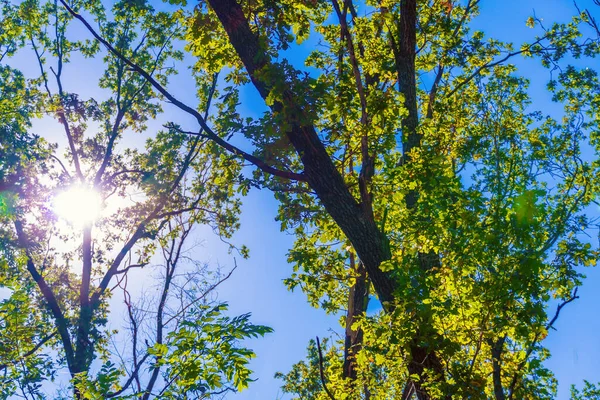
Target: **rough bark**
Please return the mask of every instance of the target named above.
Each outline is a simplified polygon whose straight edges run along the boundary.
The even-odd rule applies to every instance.
[[[390,276],[379,269],[379,265],[391,256],[384,236],[378,229],[374,219],[369,216],[349,191],[342,176],[333,163],[308,116],[299,104],[292,91],[289,87],[282,95],[282,102],[275,102],[271,107],[274,112],[285,114],[290,129],[285,133],[302,161],[307,182],[317,194],[324,207],[351,242],[364,265],[381,301],[387,308],[392,305],[394,298],[394,284]],[[240,5],[235,0],[209,0],[208,2],[222,24],[232,44],[248,72],[250,78],[264,100],[269,96],[271,89],[269,83],[261,80],[259,76],[262,70],[278,70],[260,44],[259,38],[251,29]]]
[[[393,45],[396,65],[399,89],[404,96],[404,105],[408,113],[402,121],[403,147],[403,162],[408,164],[411,160],[411,154],[413,150],[421,146],[422,136],[418,128],[419,122],[416,80],[416,68],[415,64],[417,43],[416,36],[417,12],[417,0],[403,0],[400,9],[401,14],[397,33],[399,38],[398,43]],[[417,374],[420,378],[418,382],[409,383],[420,400],[427,400],[431,397],[423,387],[423,383],[427,376],[441,383],[445,381],[444,368],[434,349],[427,345],[430,341],[432,332],[428,332],[427,328],[431,325],[431,321],[427,318],[423,320],[418,316],[420,327],[417,331],[410,347],[411,359],[408,368],[410,375]],[[425,253],[419,252],[416,260],[422,272],[426,275],[440,265],[439,256],[434,252]],[[408,209],[415,209],[420,194],[413,190],[408,193],[405,200]]]
[[[385,237],[378,229],[374,220],[356,200],[348,190],[342,177],[329,156],[314,127],[296,99],[291,86],[282,95],[282,102],[275,102],[271,107],[274,112],[284,113],[290,126],[287,135],[303,163],[308,183],[316,193],[327,211],[349,239],[358,254],[379,297],[387,311],[393,306],[395,285],[392,279],[378,268],[382,262],[390,258],[389,250],[385,243]],[[416,0],[404,0],[402,4],[399,30],[400,44],[395,52],[399,85],[404,97],[408,115],[402,120],[404,161],[410,161],[410,152],[421,144],[421,136],[418,131],[418,116],[415,63],[416,51],[416,21],[417,13]],[[258,37],[252,30],[239,4],[234,0],[207,0],[228,35],[230,41],[248,72],[251,80],[264,100],[268,97],[271,89],[269,83],[260,79],[260,72],[268,69],[272,71],[277,69],[261,45]],[[439,380],[444,381],[444,370],[441,362],[433,349],[420,345],[422,332],[418,332],[411,348],[412,361],[409,366],[409,372],[418,374],[421,378],[420,382],[415,382],[415,389],[420,400],[430,398],[421,385],[426,375],[434,376]],[[432,259],[439,259],[423,253],[418,259],[424,270],[431,269]],[[413,192],[408,195],[407,207],[414,208],[419,194]]]
[[[398,28],[399,42],[395,52],[397,74],[398,78],[398,84],[401,92],[404,96],[404,105],[408,113],[406,117],[402,119],[401,123],[403,134],[403,153],[405,157],[410,158],[410,152],[415,148],[420,146],[422,136],[418,130],[418,121],[419,123],[417,100],[415,63],[416,55],[416,29],[417,11],[416,0],[403,0],[401,3],[401,15]]]

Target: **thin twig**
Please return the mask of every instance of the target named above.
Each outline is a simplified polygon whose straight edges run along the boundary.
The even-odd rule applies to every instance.
[[[221,284],[230,278],[233,273],[237,268],[237,264],[234,257],[234,266],[230,272],[225,276],[212,285],[201,295],[195,299],[185,306],[180,310],[169,318],[164,324],[166,326],[176,318],[180,316],[181,314],[201,300],[205,298],[210,293]]]

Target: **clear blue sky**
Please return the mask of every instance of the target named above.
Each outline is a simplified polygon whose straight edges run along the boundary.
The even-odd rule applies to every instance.
[[[329,328],[341,332],[337,318],[308,306],[301,292],[288,292],[281,281],[291,273],[291,266],[286,263],[286,254],[293,241],[293,237],[280,231],[278,223],[274,221],[277,205],[270,192],[253,190],[245,200],[242,217],[242,227],[234,238],[235,244],[246,244],[251,249],[251,259],[245,260],[237,259],[238,268],[231,278],[220,287],[219,298],[229,302],[231,314],[253,312],[252,322],[272,326],[276,331],[263,339],[253,340],[248,343],[258,354],[252,364],[257,380],[247,391],[228,396],[235,400],[278,398],[280,382],[272,378],[276,371],[288,372],[291,365],[304,357],[306,345],[311,338],[330,335]],[[553,354],[547,364],[555,373],[560,382],[558,399],[567,399],[570,383],[581,384],[583,379],[600,381],[600,324],[598,308],[600,304],[600,271],[591,269],[587,271],[588,278],[579,292],[580,299],[566,307],[546,342]],[[488,35],[519,44],[529,39],[534,32],[525,26],[525,21],[535,8],[537,16],[549,21],[567,20],[575,11],[571,0],[504,1],[483,0],[481,7],[482,14],[475,22],[474,27],[482,30]],[[517,61],[522,73],[532,79],[531,92],[534,99],[534,108],[547,112],[555,108],[543,90],[548,77],[537,61]],[[227,247],[205,227],[198,227],[197,236],[205,240],[205,245],[194,254],[196,258],[229,267],[233,265],[232,255],[227,253]],[[66,90],[83,90],[83,95],[96,95],[98,90],[88,85],[98,75],[101,64],[87,61],[82,65],[72,65]],[[170,86],[176,95],[186,101],[194,103],[191,79],[182,70],[182,75],[174,79]],[[261,111],[263,107],[253,88],[248,88],[242,95],[243,109],[254,114]],[[184,123],[193,122],[176,109],[166,105],[168,119]],[[140,145],[144,141],[140,135],[132,135],[125,140],[130,145]],[[21,58],[17,66],[27,69],[36,66]],[[35,124],[41,134],[48,133],[46,125]]]

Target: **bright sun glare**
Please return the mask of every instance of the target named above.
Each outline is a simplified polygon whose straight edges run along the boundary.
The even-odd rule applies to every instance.
[[[55,197],[53,203],[53,210],[58,216],[75,226],[83,226],[92,223],[99,217],[102,207],[102,200],[99,193],[89,188],[82,186],[75,186],[58,193]]]

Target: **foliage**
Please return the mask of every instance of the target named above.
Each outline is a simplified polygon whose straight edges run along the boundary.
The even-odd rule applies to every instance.
[[[583,275],[579,267],[594,265],[599,252],[586,238],[596,222],[588,210],[598,193],[598,107],[599,85],[592,58],[598,54],[600,32],[590,11],[582,11],[568,23],[546,26],[534,17],[527,23],[540,34],[518,48],[469,29],[469,22],[478,14],[478,2],[295,2],[291,11],[287,2],[239,2],[227,2],[202,2],[189,19],[188,44],[198,58],[197,69],[208,75],[216,66],[206,49],[218,48],[223,52],[229,72],[227,93],[237,93],[250,79],[269,107],[260,118],[228,125],[246,136],[256,148],[255,154],[281,170],[303,171],[305,180],[281,182],[279,176],[257,174],[258,183],[273,189],[281,204],[279,216],[283,228],[294,232],[298,240],[288,255],[295,271],[285,282],[290,289],[301,287],[311,304],[332,312],[347,308],[346,337],[330,361],[349,356],[354,345],[355,378],[341,368],[326,373],[336,398],[388,398],[414,395],[420,398],[553,398],[557,382],[542,363],[550,354],[541,344],[563,306],[574,300]],[[530,96],[529,81],[511,61],[518,55],[536,58],[551,72],[547,90],[563,109],[557,116],[537,111]],[[325,398],[324,388],[317,385],[314,347],[307,363],[301,362],[284,378],[284,389],[303,397]],[[368,317],[349,299],[361,278],[353,258],[360,258],[384,310]],[[285,49],[311,38],[324,46],[311,46],[303,65]],[[362,218],[352,222],[352,213],[342,214],[346,190],[356,202],[348,202]],[[560,303],[555,318],[546,310],[552,298]],[[312,148],[317,140],[327,150],[328,159]],[[370,232],[364,222],[371,220],[379,229]],[[343,177],[344,186],[336,184],[336,173]],[[352,344],[352,331],[363,337]],[[334,164],[335,173],[328,172],[328,161]],[[301,143],[305,136],[311,137],[309,145]],[[247,19],[239,23],[239,12]]]
[[[600,50],[600,33],[593,9],[579,8],[570,22],[546,24],[533,15],[525,22],[533,31],[530,41],[522,44],[505,43],[469,26],[479,11],[479,1],[265,1],[205,0],[190,8],[185,1],[170,1],[165,11],[156,11],[145,1],[117,3],[109,19],[100,3],[60,1],[39,7],[34,1],[15,6],[5,3],[8,34],[2,34],[4,53],[13,54],[20,45],[32,48],[40,62],[41,77],[28,83],[12,83],[11,96],[42,98],[31,112],[51,112],[65,125],[72,149],[65,160],[83,175],[97,166],[93,186],[122,196],[139,190],[145,198],[97,225],[106,249],[94,249],[94,265],[101,265],[121,243],[137,242],[137,264],[146,265],[157,244],[177,254],[174,240],[196,222],[210,222],[226,238],[237,227],[238,193],[245,194],[251,186],[271,189],[281,204],[277,220],[297,237],[288,259],[295,269],[285,285],[304,290],[310,303],[331,313],[346,311],[344,341],[329,344],[323,369],[311,342],[308,361],[299,363],[283,378],[285,390],[305,398],[328,398],[324,385],[337,398],[497,398],[553,398],[557,382],[543,363],[550,355],[542,342],[566,305],[575,300],[584,276],[581,268],[595,265],[599,249],[589,241],[597,222],[590,208],[599,193],[598,145],[600,88],[594,60]],[[194,316],[203,326],[182,324],[147,349],[157,364],[165,363],[165,382],[179,373],[168,362],[204,350],[212,356],[204,383],[181,378],[181,390],[199,390],[224,378],[241,388],[248,382],[246,371],[230,369],[251,354],[225,345],[231,360],[219,360],[210,341],[211,317],[207,307]],[[53,315],[63,344],[72,336],[78,341],[92,339],[103,356],[105,310],[97,303],[108,294],[106,278],[93,291],[89,307],[64,289],[55,303],[80,314]],[[99,85],[113,94],[109,101],[95,102],[62,91],[61,64],[70,60],[73,52],[99,57],[101,43],[107,69]],[[163,99],[193,119],[188,123],[167,122],[166,129],[147,141],[145,153],[135,149],[113,154],[112,148],[124,129],[140,132],[161,110]],[[548,72],[547,90],[560,112],[540,111],[531,97],[530,80],[519,70],[518,56],[536,59]],[[56,182],[67,183],[70,176],[41,160],[27,176],[18,164],[12,169],[31,180],[29,191],[44,191],[44,167]],[[189,90],[179,92],[167,84],[170,74],[190,59],[197,97],[188,104]],[[251,84],[267,106],[260,115],[248,116],[240,102],[246,86]],[[247,328],[245,318],[216,320],[244,337],[267,333],[265,328]],[[88,369],[94,355],[88,350],[65,356],[75,375]],[[14,228],[25,251],[19,277],[42,250],[29,247],[17,224]],[[69,42],[65,36],[72,17],[94,39]],[[47,84],[46,53],[59,61],[53,72],[59,93],[52,93]],[[185,210],[188,216],[170,236],[163,231],[173,216]],[[26,212],[43,215],[43,200],[30,194]],[[117,373],[107,363],[96,380],[100,384]],[[100,133],[83,140],[81,134],[92,122],[100,127]],[[115,277],[123,257],[116,255],[106,277]],[[367,316],[366,306],[375,296],[382,308]],[[45,226],[36,233],[41,239],[52,229]],[[244,162],[258,167],[249,176]],[[58,277],[48,274],[49,283],[58,286]],[[555,314],[547,307],[551,300],[558,304]],[[178,345],[171,350],[162,339]],[[65,260],[78,259],[75,250]]]
[[[302,2],[293,4],[301,13],[290,11],[286,2],[240,2],[249,29],[228,23],[239,10],[229,11],[213,0],[199,6],[191,17],[187,39],[200,71],[212,72],[215,65],[207,49],[220,48],[230,69],[227,92],[238,92],[249,76],[269,108],[260,118],[246,122],[238,118],[232,126],[254,143],[256,154],[281,170],[303,171],[307,182],[281,182],[278,177],[258,174],[260,184],[274,189],[282,205],[278,220],[298,238],[288,257],[295,271],[285,285],[303,289],[310,303],[331,312],[350,308],[348,296],[359,277],[351,259],[360,257],[384,309],[380,314],[346,321],[346,338],[334,359],[348,353],[348,332],[361,331],[360,351],[355,357],[357,379],[339,369],[327,372],[335,398],[390,398],[412,393],[420,398],[552,398],[557,384],[542,362],[550,355],[541,344],[556,318],[546,316],[548,301],[556,298],[562,306],[573,300],[583,277],[580,267],[594,265],[598,254],[585,237],[596,222],[587,210],[598,192],[597,131],[598,78],[590,60],[570,66],[574,59],[598,55],[598,32],[589,13],[575,16],[571,23],[545,26],[535,18],[528,23],[541,34],[519,48],[470,30],[469,23],[478,13],[477,2],[416,2],[415,46],[401,47],[410,33],[410,2]],[[519,54],[539,59],[551,72],[548,89],[564,110],[556,117],[536,110],[530,97],[529,82],[510,61]],[[308,364],[298,363],[285,379],[284,389],[300,396],[326,396],[315,382],[314,349]],[[344,178],[344,187],[336,186],[334,177],[300,141],[313,128],[339,174]],[[354,196],[365,220],[373,219],[379,231],[372,234],[340,213],[344,189]],[[311,47],[303,65],[285,51],[294,40],[306,41],[308,32],[325,46]],[[263,49],[247,55],[255,41]],[[370,262],[374,247],[381,257]],[[329,181],[329,188],[320,187],[320,178]],[[375,240],[378,234],[386,235],[380,245]],[[388,285],[378,272],[387,272]],[[414,62],[408,57],[417,47]],[[372,240],[368,250],[359,247]]]
[[[600,389],[597,388],[597,385],[592,383],[588,381],[584,381],[584,386],[581,391],[575,388],[575,384],[571,386],[571,400],[594,400],[600,398]]]
[[[322,399],[327,399],[326,395],[322,390],[322,383],[319,377],[321,368],[320,363],[318,349],[316,341],[311,340],[307,348],[307,360],[296,363],[288,374],[276,373],[275,378],[284,380],[283,391],[287,393],[292,393],[298,396],[297,399],[315,400]],[[321,344],[321,349],[324,359],[323,370],[327,372],[327,376],[334,377],[337,375],[335,371],[340,368],[342,360],[335,347],[328,345],[329,340],[325,339]]]
[[[112,53],[101,53],[99,44],[73,31],[72,16],[58,1],[27,1],[21,2],[1,1],[0,22],[0,285],[3,290],[0,305],[0,397],[53,398],[60,396],[94,399],[115,398],[179,398],[186,393],[197,393],[199,398],[220,397],[220,393],[244,389],[252,381],[248,364],[254,353],[240,342],[269,333],[270,328],[250,323],[250,314],[230,318],[225,303],[216,303],[210,293],[229,276],[192,260],[197,256],[187,242],[194,225],[209,224],[224,241],[237,229],[240,200],[236,195],[241,167],[200,136],[181,133],[174,122],[165,122],[162,130],[153,132],[163,108],[151,85]],[[96,20],[101,32],[119,51],[135,60],[163,85],[177,72],[171,63],[181,62],[183,54],[175,45],[183,36],[178,13],[158,11],[145,2],[117,1],[109,12],[100,1],[70,3]],[[73,188],[96,192],[101,198],[103,210],[99,219],[90,223],[66,222],[56,216],[52,205],[57,195]],[[140,279],[139,269],[154,271],[158,298],[145,297],[128,287],[128,279]],[[77,87],[77,71],[90,62],[102,65],[96,86]],[[128,329],[118,332],[118,313],[108,311],[111,298],[125,304]],[[199,107],[208,111],[215,92],[208,86]],[[122,350],[110,350],[115,342],[126,345]],[[68,385],[62,395],[51,387]],[[139,146],[127,141],[128,136],[136,136]]]

